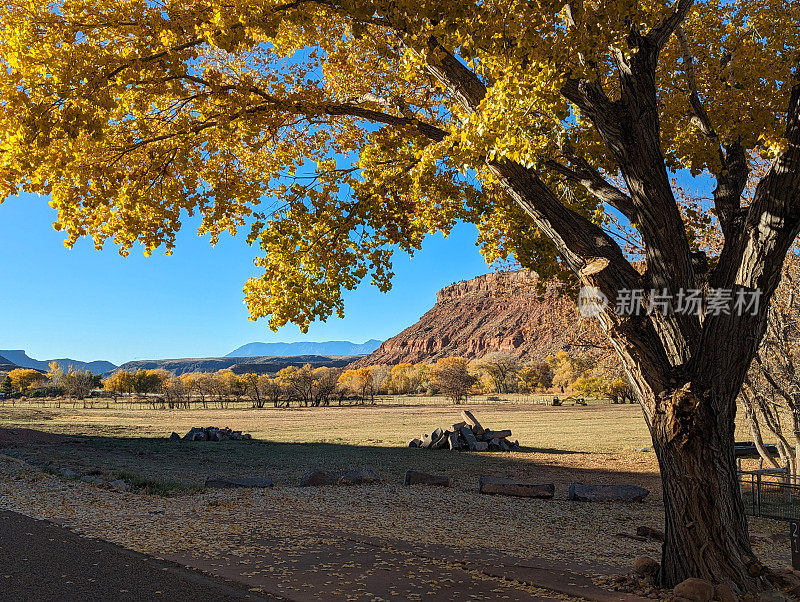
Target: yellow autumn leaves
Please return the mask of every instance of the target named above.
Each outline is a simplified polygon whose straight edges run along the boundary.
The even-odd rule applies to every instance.
[[[459,219],[478,223],[487,257],[499,260],[514,252],[525,264],[551,274],[558,271],[554,249],[522,211],[512,208],[485,165],[485,160],[513,161],[535,171],[575,210],[602,220],[602,204],[548,169],[548,160],[565,161],[564,148],[613,173],[604,142],[589,121],[560,92],[567,78],[599,79],[612,101],[619,97],[616,61],[632,52],[626,41],[632,30],[645,32],[673,10],[667,0],[596,2],[498,0],[478,3],[398,0],[287,3],[280,0],[176,0],[157,5],[140,1],[64,0],[49,4],[10,0],[0,10],[0,196],[23,190],[49,195],[69,245],[81,236],[92,236],[98,248],[110,239],[124,254],[140,243],[146,252],[174,246],[175,234],[190,215],[200,215],[199,233],[216,237],[244,229],[263,254],[256,262],[264,273],[246,283],[245,294],[252,318],[268,316],[274,328],[292,321],[306,329],[311,320],[343,312],[342,292],[367,277],[385,291],[391,284],[393,251],[416,251],[428,233],[447,232]],[[796,3],[762,0],[733,3],[709,0],[696,3],[682,27],[693,59],[694,80],[718,138],[704,137],[692,121],[685,50],[673,36],[662,54],[657,72],[662,144],[670,167],[700,173],[717,168],[717,145],[735,141],[769,157],[782,148],[782,117],[797,56],[800,9]],[[447,94],[429,67],[442,62],[444,52],[454,53],[488,89],[475,112]]]

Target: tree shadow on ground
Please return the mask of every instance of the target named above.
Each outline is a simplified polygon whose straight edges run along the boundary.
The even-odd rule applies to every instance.
[[[207,477],[268,477],[280,486],[296,485],[303,474],[315,468],[332,469],[372,466],[386,482],[400,484],[407,469],[452,475],[456,487],[476,488],[479,475],[487,474],[537,482],[553,482],[565,497],[567,484],[575,481],[594,483],[630,483],[644,485],[656,495],[660,494],[659,475],[644,470],[640,472],[606,468],[594,455],[558,449],[526,447],[516,452],[463,452],[322,442],[293,443],[259,440],[210,442],[170,441],[163,438],[61,435],[25,428],[0,428],[0,452],[12,455],[53,471],[67,467],[82,475],[118,476],[149,483],[169,483],[174,492],[195,490],[203,485]]]
[[[568,450],[552,448],[544,448],[528,446],[520,446],[518,451],[522,453],[537,453],[541,454],[564,455],[586,455],[585,452],[573,450]]]

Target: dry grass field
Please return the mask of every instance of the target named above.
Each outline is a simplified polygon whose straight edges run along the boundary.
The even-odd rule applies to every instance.
[[[372,465],[387,479],[398,480],[407,469],[451,471],[457,481],[471,482],[484,470],[531,478],[550,466],[576,475],[596,469],[609,472],[633,473],[650,481],[656,469],[653,455],[633,450],[648,444],[649,438],[638,406],[592,405],[588,407],[553,407],[523,404],[469,404],[470,409],[486,427],[510,429],[523,448],[520,452],[476,454],[410,449],[404,446],[411,438],[460,421],[460,405],[399,405],[351,406],[320,408],[211,409],[173,410],[82,408],[23,405],[0,407],[0,427],[22,427],[67,436],[33,446],[15,447],[12,440],[6,444],[16,452],[60,467],[66,466],[81,472],[98,471],[131,474],[141,479],[193,486],[201,485],[209,474],[223,469],[233,477],[257,473],[273,478],[278,484],[293,484],[309,468]],[[173,430],[182,435],[194,426],[220,426],[251,433],[253,441],[201,442],[170,444],[166,439]]]
[[[236,558],[246,577],[252,559],[265,558],[277,545],[307,549],[327,533],[346,533],[416,543],[432,538],[456,548],[470,549],[476,541],[490,541],[493,550],[519,558],[544,558],[573,565],[629,569],[638,555],[659,556],[660,543],[630,539],[640,525],[663,528],[660,486],[654,454],[635,450],[650,443],[639,406],[591,404],[587,407],[556,407],[516,403],[474,403],[467,406],[487,428],[510,428],[523,447],[515,452],[474,453],[406,448],[407,440],[460,421],[460,407],[436,403],[405,403],[323,408],[168,410],[93,407],[0,406],[0,507],[61,522],[80,532],[96,536],[151,554],[195,562]],[[567,501],[568,485],[576,481],[592,483],[637,483],[653,492],[642,504],[584,503]],[[314,467],[339,468],[372,465],[385,481],[372,486],[301,488],[295,486],[303,473]],[[556,483],[555,500],[536,500],[479,495],[476,486],[481,474],[515,477],[529,481]],[[751,521],[751,532],[757,533],[756,550],[770,564],[785,566],[790,562],[785,523],[760,519]],[[253,434],[252,441],[198,442],[168,442],[172,430],[182,435],[193,426],[228,427]],[[278,486],[268,490],[202,490],[202,483],[209,476],[269,476]],[[409,469],[452,474],[456,489],[402,487],[402,474]],[[127,494],[52,474],[65,466],[85,475],[120,476],[135,487]],[[292,579],[292,565],[288,559],[280,574]],[[284,543],[263,543],[264,533],[270,533]]]

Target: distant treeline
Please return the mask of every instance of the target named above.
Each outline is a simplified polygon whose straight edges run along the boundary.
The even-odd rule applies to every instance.
[[[538,362],[522,362],[515,355],[496,352],[471,361],[461,357],[445,357],[433,363],[402,363],[392,366],[384,364],[352,369],[334,367],[290,366],[279,370],[275,376],[253,373],[237,374],[228,369],[211,372],[185,373],[177,376],[164,369],[119,370],[101,382],[99,376],[78,370],[61,371],[55,364],[46,374],[33,370],[15,370],[8,374],[11,390],[31,395],[41,391],[78,397],[88,396],[94,388],[101,387],[110,396],[144,396],[153,404],[172,408],[189,407],[193,404],[226,406],[233,402],[250,402],[254,408],[289,406],[293,403],[302,406],[325,406],[345,403],[374,403],[378,395],[407,394],[443,395],[459,404],[470,395],[569,391],[589,397],[604,397],[616,402],[625,401],[629,395],[629,388],[622,376],[597,364],[596,359],[562,352]]]

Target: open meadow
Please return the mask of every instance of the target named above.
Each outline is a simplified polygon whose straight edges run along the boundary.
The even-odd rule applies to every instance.
[[[368,582],[372,569],[324,559],[350,545],[397,551],[409,546],[406,554],[440,564],[442,555],[464,559],[476,553],[487,562],[496,555],[528,562],[553,563],[600,576],[629,570],[637,556],[659,556],[660,543],[635,535],[641,525],[663,530],[663,512],[655,454],[636,450],[650,444],[639,406],[591,403],[588,407],[489,402],[456,406],[428,401],[424,403],[382,403],[372,406],[158,410],[97,404],[92,408],[23,404],[0,406],[0,508],[63,523],[79,532],[241,581],[257,590],[294,596],[306,581],[319,591],[320,570],[332,581],[353,579],[348,589],[328,584],[330,599],[374,599],[378,596]],[[475,453],[407,448],[407,440],[460,421],[460,408],[467,407],[486,427],[511,429],[522,446],[519,451]],[[652,492],[645,501],[636,504],[575,502],[567,500],[568,485],[575,483],[630,483],[646,487]],[[485,474],[556,485],[554,500],[526,499],[478,494],[478,477]],[[383,478],[380,484],[297,488],[301,475],[314,468],[341,468],[372,466]],[[785,524],[763,519],[750,519],[756,548],[763,559],[781,567],[790,563]],[[170,432],[185,433],[193,427],[214,425],[251,433],[253,440],[212,442],[168,441]],[[277,485],[272,489],[208,490],[202,487],[208,476],[271,478]],[[452,489],[402,485],[403,473],[410,469],[451,475],[455,481]],[[132,488],[124,492],[88,482],[92,477],[121,478]],[[521,587],[536,593],[536,580],[519,577]],[[400,598],[412,599],[421,586],[397,592]]]

